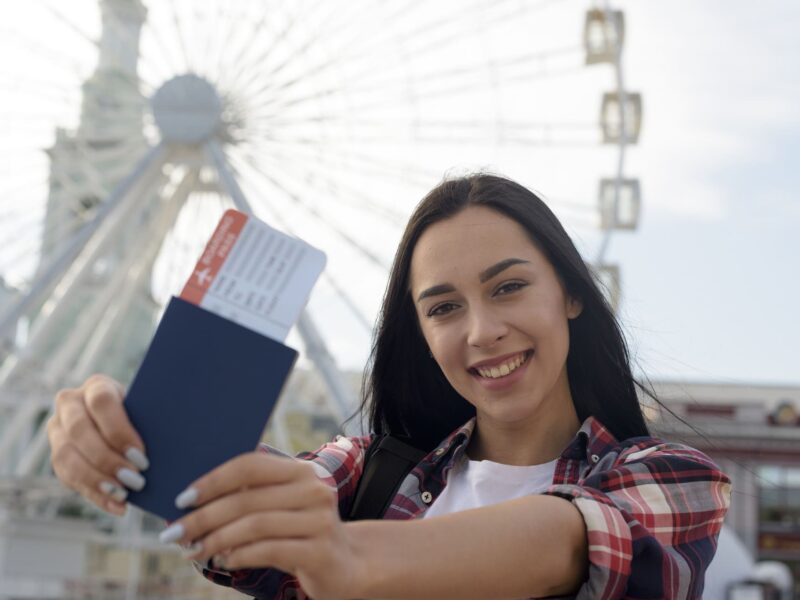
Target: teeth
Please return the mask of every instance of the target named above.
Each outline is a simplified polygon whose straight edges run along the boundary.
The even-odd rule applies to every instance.
[[[476,369],[481,376],[487,378],[497,378],[506,376],[520,367],[525,360],[525,354],[523,353],[508,362],[501,365],[488,368],[478,368]]]

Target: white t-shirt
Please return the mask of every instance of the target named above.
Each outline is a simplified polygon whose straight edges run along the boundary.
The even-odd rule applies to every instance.
[[[423,518],[431,517],[485,506],[528,495],[541,493],[551,485],[553,480],[557,459],[544,464],[525,466],[507,465],[486,460],[475,461],[464,458],[449,471],[446,487],[424,514]]]

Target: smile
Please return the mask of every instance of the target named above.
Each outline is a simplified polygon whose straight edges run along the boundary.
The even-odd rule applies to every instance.
[[[517,354],[505,360],[501,363],[489,366],[488,365],[472,367],[468,369],[484,378],[491,379],[498,379],[509,375],[525,363],[529,357],[534,353],[531,349]]]

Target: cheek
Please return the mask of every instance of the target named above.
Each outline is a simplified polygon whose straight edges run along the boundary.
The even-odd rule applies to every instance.
[[[426,340],[432,353],[437,360],[443,367],[452,363],[459,359],[456,337],[453,333],[445,328],[431,328],[425,335]]]

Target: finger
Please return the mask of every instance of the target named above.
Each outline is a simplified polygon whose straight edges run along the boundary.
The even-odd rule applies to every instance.
[[[312,467],[304,461],[256,452],[249,452],[232,459],[196,480],[175,500],[178,508],[185,508],[204,505],[216,499],[248,487],[277,485],[305,479],[317,481]]]
[[[51,447],[56,450],[59,443],[68,443],[77,448],[87,461],[98,470],[112,477],[116,477],[120,470],[124,468],[134,472],[138,470],[138,466],[121,455],[104,440],[94,422],[89,415],[78,391],[65,391],[60,393],[61,401],[58,412],[58,419],[50,424]]]
[[[92,376],[84,383],[83,390],[87,412],[97,427],[105,441],[120,454],[124,456],[142,470],[146,469],[150,462],[146,459],[144,443],[132,425],[124,408],[122,388],[116,381],[104,376]]]
[[[202,560],[224,552],[262,540],[299,539],[325,535],[333,529],[333,512],[324,510],[302,511],[268,511],[248,514],[214,531],[196,543],[195,552],[190,558]]]
[[[228,570],[263,567],[273,567],[293,575],[308,562],[309,558],[313,553],[316,540],[272,540],[256,542],[234,549],[226,553],[215,555],[213,559],[213,566]]]
[[[330,510],[335,510],[335,491],[318,481],[312,484],[304,482],[254,488],[225,496],[205,505],[174,523],[161,534],[160,540],[166,543],[175,542],[186,543],[200,539],[212,532],[249,514],[267,511],[301,511],[317,506]]]
[[[51,462],[56,473],[63,482],[102,509],[110,512],[119,513],[119,506],[124,513],[124,502],[127,496],[127,492],[118,481],[104,474],[93,467],[72,444],[67,443],[60,446],[58,451],[54,455]]]

